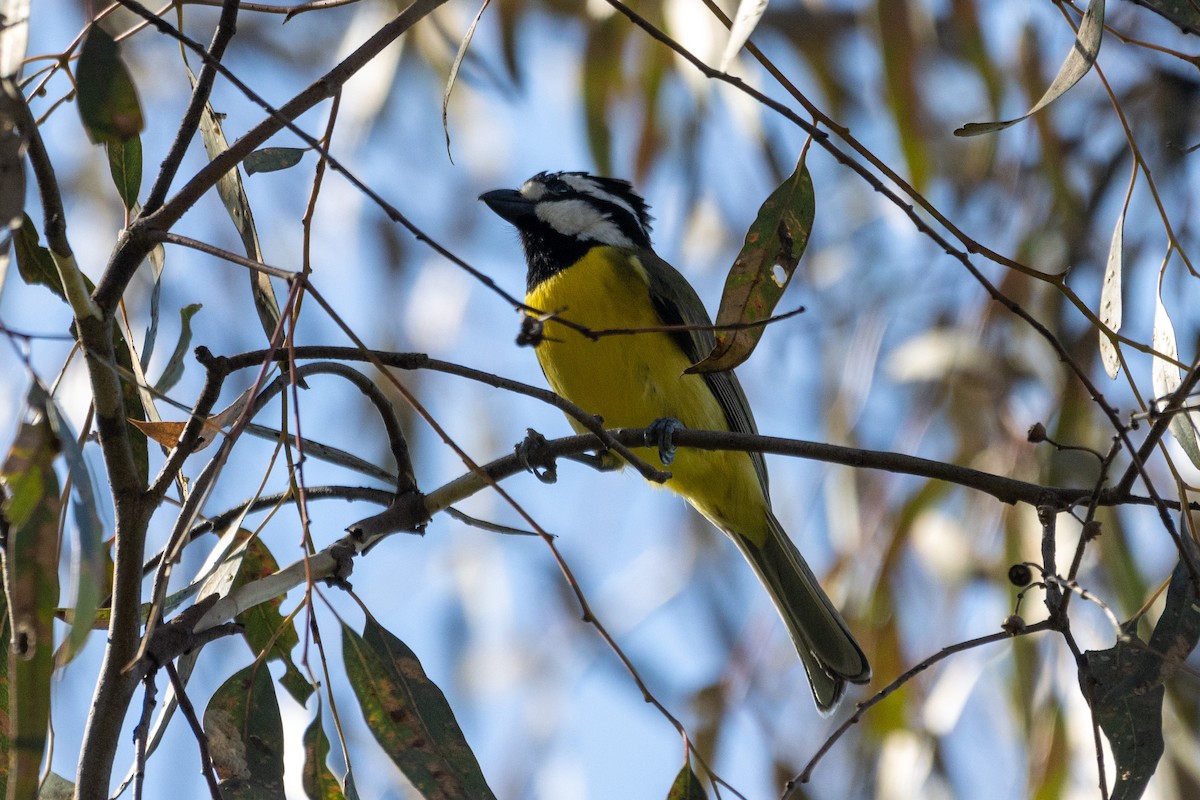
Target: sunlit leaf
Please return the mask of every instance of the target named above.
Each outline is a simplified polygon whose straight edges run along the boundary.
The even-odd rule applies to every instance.
[[[87,31],[76,67],[77,103],[83,124],[91,140],[95,143],[123,142],[137,136],[145,126],[138,97],[130,74],[120,57],[117,43],[99,24],[92,24]]]
[[[1044,108],[1071,88],[1089,71],[1096,60],[1101,44],[1104,26],[1105,0],[1091,0],[1081,22],[1073,45],[1053,82],[1034,106],[1024,114],[1019,117],[1004,121],[968,123],[953,132],[957,136],[971,136],[998,131],[1023,121]]]
[[[448,103],[462,63],[468,50],[478,24],[484,12],[490,4],[490,0],[484,0],[460,43],[448,74],[447,83],[443,93],[442,106],[442,121],[446,144],[447,153],[453,163],[451,153],[451,142],[448,124]]]
[[[229,406],[205,420],[193,452],[198,452],[209,446],[222,430],[232,424],[245,410],[253,395],[253,387],[249,387],[238,396]],[[176,446],[186,426],[185,421],[160,421],[150,422],[130,419],[130,424],[143,434],[164,447],[171,448]]]
[[[757,26],[767,8],[769,0],[739,0],[739,4],[720,63],[719,70],[727,71],[738,53],[744,45]]]
[[[1123,234],[1126,206],[1124,206],[1118,219],[1111,238],[1100,299],[1100,321],[1114,332],[1119,332],[1122,324],[1122,266]],[[1120,361],[1114,342],[1102,331],[1099,335],[1099,347],[1103,365],[1110,378],[1116,378],[1120,368]]]
[[[815,214],[815,197],[812,180],[802,159],[792,175],[776,188],[762,205],[746,236],[744,244],[727,277],[716,321],[716,326],[761,323],[770,317],[789,282],[807,245]],[[735,330],[718,331],[714,351],[686,372],[713,372],[731,369],[747,359],[761,338],[765,326],[754,325]]]
[[[182,376],[186,359],[191,350],[192,332],[190,322],[195,315],[202,307],[201,303],[192,303],[180,309],[180,336],[169,360],[155,386],[157,391],[164,394],[170,391]]]
[[[106,143],[110,172],[114,184],[126,208],[131,211],[137,206],[142,178],[142,149],[140,137],[136,135],[125,141],[111,140]]]
[[[0,78],[15,78],[19,76],[21,68],[27,49],[29,22],[30,0],[0,0],[0,17],[5,22],[0,28]]]
[[[287,169],[299,163],[306,151],[304,148],[268,147],[251,152],[243,161],[247,174],[265,173]]]
[[[369,618],[361,637],[343,623],[343,658],[348,679],[355,692],[368,726],[387,754],[424,797],[467,798],[482,800],[494,797],[443,693],[426,675],[414,653],[399,640]]]
[[[279,612],[284,598],[278,597],[247,609],[234,619],[244,627],[243,636],[257,659],[279,660],[285,667],[285,672],[278,681],[297,702],[303,705],[315,689],[296,666],[291,657],[292,650],[300,642],[294,623]],[[279,571],[279,565],[266,545],[258,537],[249,541],[231,590],[255,580],[266,577]]]
[[[690,763],[685,763],[677,774],[666,800],[707,800],[707,794],[702,783],[691,767]]]
[[[73,800],[75,793],[75,784],[53,772],[46,774],[38,793],[37,800]]]
[[[1179,359],[1173,325],[1161,297],[1161,274],[1159,290],[1156,294],[1154,324],[1152,340],[1154,350],[1171,359]],[[1190,414],[1185,411],[1178,411],[1172,417],[1169,429],[1193,465],[1200,466],[1200,442],[1197,438],[1197,431]],[[1155,397],[1164,402],[1178,389],[1182,382],[1178,368],[1166,359],[1155,356],[1152,360],[1152,385]]]
[[[203,726],[208,742],[214,769],[219,778],[222,796],[226,800],[284,800],[283,726],[271,676],[265,664],[253,664],[234,675],[218,688],[210,700],[203,716]]]
[[[8,733],[12,747],[8,754],[8,797],[36,797],[49,721],[51,680],[53,668],[53,622],[59,594],[57,532],[61,510],[59,481],[52,465],[60,449],[45,413],[40,413],[34,396],[29,401],[36,415],[35,421],[22,423],[0,471],[0,511],[8,534],[3,556],[5,590],[8,596],[12,636],[4,654],[8,661],[9,720]]]
[[[319,703],[315,717],[303,734],[304,761],[301,781],[306,795],[311,800],[343,800],[345,796],[336,778],[327,766],[327,757],[331,747],[322,725],[321,707]]]

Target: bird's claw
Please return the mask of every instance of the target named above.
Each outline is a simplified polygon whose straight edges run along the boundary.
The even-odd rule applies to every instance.
[[[545,455],[544,449],[546,442],[545,437],[533,429],[528,427],[526,438],[515,446],[514,452],[520,463],[540,481],[547,484],[554,484],[557,480],[557,471],[555,458]]]
[[[664,466],[669,466],[673,461],[676,453],[676,449],[672,441],[674,433],[687,427],[677,418],[666,417],[655,420],[647,427],[646,438],[646,445],[657,447],[660,460]]]

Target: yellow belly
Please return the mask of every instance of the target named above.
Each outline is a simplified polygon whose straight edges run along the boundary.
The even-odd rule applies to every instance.
[[[606,427],[645,427],[658,418],[673,417],[692,429],[727,431],[730,427],[718,402],[702,376],[683,374],[691,362],[667,334],[659,333],[607,336],[595,341],[550,320],[536,354],[553,391],[603,419]],[[562,310],[563,317],[592,329],[660,327],[663,323],[652,306],[642,263],[627,258],[611,247],[592,248],[582,261],[542,282],[527,294],[526,303],[547,312]],[[719,527],[759,541],[765,530],[768,506],[749,456],[742,452],[680,449],[669,469],[673,476],[665,486],[681,495]],[[638,455],[657,464],[657,455],[652,449],[638,448]]]

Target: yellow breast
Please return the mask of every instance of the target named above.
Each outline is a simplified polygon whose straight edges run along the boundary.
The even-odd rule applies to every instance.
[[[595,341],[552,320],[546,323],[544,339],[537,349],[538,359],[553,390],[603,420],[606,427],[644,427],[659,418],[673,417],[692,429],[729,430],[725,415],[703,377],[683,373],[692,364],[672,338],[664,333],[605,336]],[[619,328],[653,328],[663,325],[651,301],[645,267],[637,258],[611,247],[595,247],[577,263],[542,282],[527,294],[526,304],[546,312],[560,312],[561,316],[595,331]],[[763,522],[766,503],[750,458],[744,452],[680,450],[670,468],[673,477],[666,486],[684,497],[720,527],[754,537]],[[637,454],[657,464],[657,456],[649,449],[639,449]]]

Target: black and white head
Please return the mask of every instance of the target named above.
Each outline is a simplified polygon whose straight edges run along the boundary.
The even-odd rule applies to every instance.
[[[489,191],[480,198],[496,213],[516,227],[520,235],[529,268],[528,284],[531,288],[544,279],[576,262],[593,247],[606,246],[629,249],[650,249],[650,218],[645,201],[635,193],[628,181],[590,175],[583,172],[542,172],[529,179],[517,190],[504,189]]]

